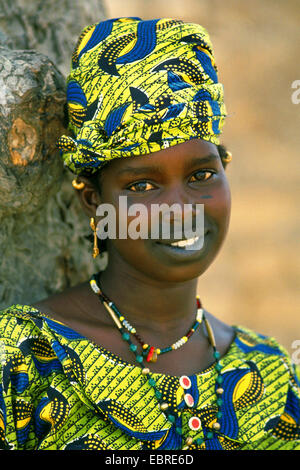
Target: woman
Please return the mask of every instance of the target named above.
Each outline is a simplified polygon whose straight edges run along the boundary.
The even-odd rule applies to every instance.
[[[299,377],[285,350],[274,340],[240,327],[226,325],[202,308],[201,299],[196,295],[198,277],[212,264],[225,238],[230,218],[230,192],[224,169],[232,156],[218,142],[226,113],[209,36],[201,26],[168,19],[143,21],[138,18],[118,18],[88,27],[81,34],[73,56],[67,94],[72,137],[64,136],[58,141],[65,165],[77,176],[73,183],[94,232],[94,256],[107,249],[108,261],[106,269],[86,282],[32,305],[13,305],[1,314],[2,370],[1,426],[3,447],[11,449],[109,449],[120,450],[165,449],[214,450],[300,449],[300,406]],[[138,204],[147,210],[139,220],[148,235],[153,225],[150,213],[155,204],[176,205],[182,210],[181,226],[188,220],[195,226],[199,204],[204,204],[203,232],[192,236],[177,236],[175,212],[170,217],[170,236],[141,237],[118,236],[98,241],[97,226],[102,218],[96,215],[99,205],[108,204],[124,219],[120,200],[126,196],[128,211],[125,215],[127,226],[135,219],[129,209]]]

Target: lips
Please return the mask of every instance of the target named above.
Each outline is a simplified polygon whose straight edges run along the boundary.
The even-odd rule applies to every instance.
[[[197,258],[202,253],[205,248],[205,241],[206,237],[209,233],[208,229],[202,237],[202,235],[196,236],[192,238],[187,238],[180,240],[156,240],[155,243],[156,246],[163,255],[169,257],[180,260]]]
[[[198,236],[191,238],[187,239],[183,239],[178,241],[165,240],[161,240],[156,242],[157,243],[174,247],[178,247],[183,248],[190,247],[196,243],[199,239],[199,236]]]

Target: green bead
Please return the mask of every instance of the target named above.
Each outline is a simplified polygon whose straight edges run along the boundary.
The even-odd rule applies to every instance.
[[[182,435],[183,432],[181,428],[177,427],[176,426],[176,430],[177,434]]]
[[[222,406],[223,402],[224,401],[220,398],[218,398],[217,401],[218,406]]]
[[[163,398],[162,397],[162,393],[160,391],[156,390],[155,392],[155,396],[159,399]]]
[[[130,350],[134,352],[137,350],[137,346],[134,344],[130,344]]]
[[[219,351],[214,351],[214,353],[213,354],[216,359],[219,359],[220,358],[220,354]]]
[[[203,444],[204,440],[200,438],[197,438],[199,439],[195,439],[197,440],[195,441],[197,445],[201,446]]]
[[[175,416],[170,414],[167,416],[168,421],[170,421],[172,423],[176,422],[175,421]]]
[[[223,414],[222,412],[218,411],[216,416],[218,417],[216,418],[221,418]]]
[[[128,341],[130,337],[130,336],[128,333],[124,333],[123,332],[122,337],[125,341]]]
[[[137,362],[142,363],[143,361],[143,357],[139,355],[137,355],[136,358]]]
[[[223,367],[222,366],[220,363],[217,363],[215,367],[215,368],[218,372],[222,370]]]
[[[156,381],[152,378],[151,377],[148,381],[149,384],[153,387],[156,385]]]
[[[220,375],[219,375],[216,380],[219,384],[223,383],[223,377]]]
[[[211,439],[215,436],[214,435],[210,430],[207,434],[207,438],[210,439]]]

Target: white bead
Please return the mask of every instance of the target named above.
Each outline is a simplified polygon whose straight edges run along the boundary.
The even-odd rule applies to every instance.
[[[99,293],[100,291],[100,290],[96,283],[95,282],[91,282],[91,286],[92,290],[96,293]]]
[[[199,322],[201,322],[203,317],[203,309],[201,308],[200,307],[197,311],[196,321],[197,320]]]

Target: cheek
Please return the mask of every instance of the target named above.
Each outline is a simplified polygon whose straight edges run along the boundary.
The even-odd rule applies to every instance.
[[[227,226],[229,222],[231,209],[231,195],[229,185],[226,179],[211,193],[211,198],[207,199],[207,200],[204,204],[206,216],[210,217],[216,221],[219,225],[223,225]]]

